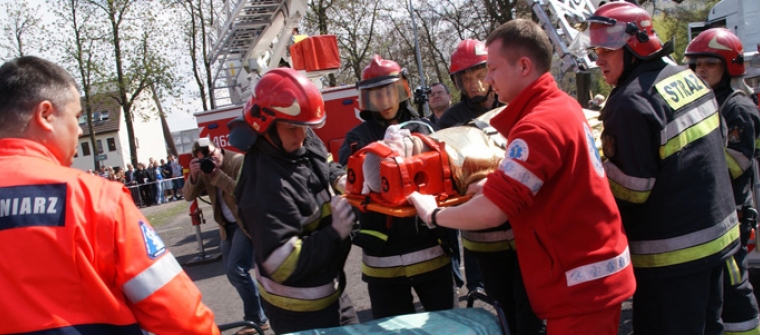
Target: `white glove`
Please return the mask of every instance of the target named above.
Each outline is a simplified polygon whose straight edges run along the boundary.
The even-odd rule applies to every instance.
[[[431,216],[433,212],[438,206],[437,202],[434,196],[430,195],[424,195],[419,193],[415,191],[406,198],[416,208],[417,214],[425,223],[429,228],[434,228],[435,226],[431,224]]]
[[[333,196],[331,199],[332,221],[332,226],[338,233],[341,239],[345,239],[352,231],[355,220],[355,216],[350,205],[347,200],[340,196]]]

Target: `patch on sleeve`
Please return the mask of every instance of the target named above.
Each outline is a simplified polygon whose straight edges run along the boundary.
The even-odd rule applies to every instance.
[[[744,128],[738,125],[733,127],[733,128],[729,130],[727,138],[728,138],[728,142],[733,144],[737,144],[741,142],[741,136],[744,130]]]
[[[604,169],[599,152],[598,148],[596,147],[596,143],[591,131],[588,125],[584,123],[584,129],[586,136],[586,140],[588,148],[590,161],[593,167],[598,176],[604,177]]]
[[[517,160],[523,161],[527,161],[529,154],[529,149],[527,143],[523,140],[518,138],[511,141],[507,149],[507,157]]]
[[[152,227],[148,224],[142,221],[139,221],[140,228],[142,232],[147,254],[152,260],[163,254],[166,250],[165,244]]]

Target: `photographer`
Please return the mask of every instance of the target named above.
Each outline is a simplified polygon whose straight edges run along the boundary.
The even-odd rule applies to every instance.
[[[244,319],[255,323],[265,330],[270,328],[261,306],[258,290],[249,273],[253,263],[253,247],[250,236],[238,217],[238,211],[234,194],[237,179],[243,163],[243,155],[226,151],[211,144],[208,138],[200,138],[193,146],[192,153],[194,157],[190,163],[190,175],[183,190],[183,196],[188,201],[194,201],[205,189],[213,207],[215,221],[220,225],[221,245],[222,255],[228,279],[235,288],[243,301],[244,313]],[[236,334],[256,334],[254,328],[245,328]]]

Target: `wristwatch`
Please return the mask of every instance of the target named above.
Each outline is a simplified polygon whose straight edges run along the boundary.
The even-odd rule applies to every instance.
[[[432,212],[430,217],[430,221],[431,222],[427,223],[428,228],[432,229],[438,227],[436,216],[437,216],[438,212],[442,210],[444,208],[440,207],[436,207]]]

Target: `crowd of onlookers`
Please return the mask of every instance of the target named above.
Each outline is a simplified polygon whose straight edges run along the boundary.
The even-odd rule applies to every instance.
[[[149,163],[137,163],[136,168],[131,164],[127,164],[126,169],[119,166],[112,167],[103,165],[96,171],[88,168],[87,172],[94,175],[98,175],[109,180],[120,182],[126,185],[132,193],[133,199],[138,206],[150,206],[169,202],[170,201],[182,199],[182,189],[184,185],[183,173],[183,169],[173,155],[169,155],[166,160],[162,159],[158,161],[153,158],[149,158]]]

